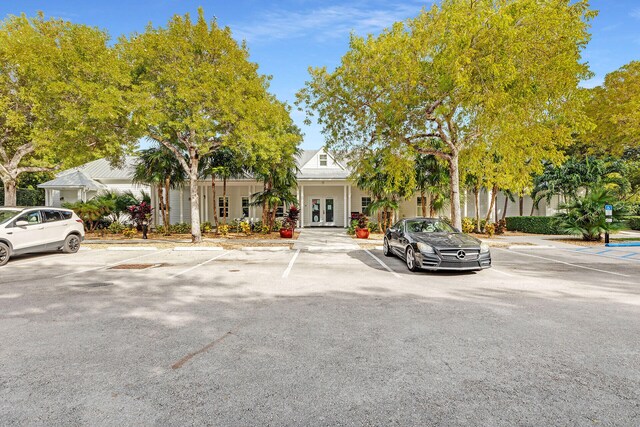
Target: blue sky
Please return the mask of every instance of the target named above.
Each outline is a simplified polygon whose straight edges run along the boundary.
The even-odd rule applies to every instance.
[[[338,1],[322,0],[215,0],[211,1],[173,0],[131,0],[89,1],[85,0],[15,1],[0,1],[0,15],[25,13],[30,16],[41,10],[48,16],[54,16],[99,27],[108,31],[113,38],[133,32],[142,32],[147,24],[164,25],[172,14],[196,13],[198,6],[202,6],[208,18],[217,17],[219,24],[231,27],[236,38],[247,40],[253,62],[259,63],[261,72],[273,76],[271,90],[280,99],[293,104],[295,94],[308,79],[308,66],[335,67],[348,47],[349,33],[353,31],[358,34],[376,33],[396,21],[415,16],[423,5],[431,5],[431,1],[397,0]],[[606,74],[633,60],[640,60],[640,0],[592,0],[590,5],[601,13],[592,23],[593,39],[583,55],[596,75],[584,84],[587,88],[600,84]],[[318,126],[304,126],[303,115],[293,108],[293,118],[305,134],[304,148],[319,148],[324,144]]]

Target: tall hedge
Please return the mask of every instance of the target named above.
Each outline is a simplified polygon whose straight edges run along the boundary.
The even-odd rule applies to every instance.
[[[530,216],[522,216],[520,217],[507,217],[506,220],[507,230],[512,231],[516,231],[535,234],[565,234],[556,226],[554,217]]]
[[[632,230],[640,230],[640,216],[633,216],[627,218],[627,222],[629,226]]]
[[[23,189],[17,188],[17,206],[43,206],[45,203],[45,194],[43,189]],[[4,206],[4,190],[0,187],[0,206]]]

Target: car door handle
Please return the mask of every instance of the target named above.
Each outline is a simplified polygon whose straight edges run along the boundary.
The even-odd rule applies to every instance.
[[[9,234],[10,235],[14,233],[12,232],[8,232],[5,234]]]

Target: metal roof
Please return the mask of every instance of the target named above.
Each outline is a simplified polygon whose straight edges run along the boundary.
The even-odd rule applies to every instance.
[[[89,177],[84,173],[79,170],[75,170],[47,182],[38,185],[39,188],[61,189],[70,188],[81,188],[85,190],[90,190],[97,191],[106,189],[107,187]]]
[[[57,175],[60,177],[72,173],[75,171],[80,171],[93,179],[99,180],[106,179],[112,179],[131,180],[134,174],[135,166],[138,156],[125,156],[121,165],[113,167],[107,159],[101,159],[95,160],[75,168],[63,171]]]

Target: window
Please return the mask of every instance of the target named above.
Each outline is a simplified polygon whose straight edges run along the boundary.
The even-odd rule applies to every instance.
[[[41,223],[40,215],[40,211],[32,211],[21,215],[17,218],[16,219],[16,223],[19,221],[25,221],[29,223],[29,225],[37,224]]]
[[[361,200],[361,205],[362,213],[368,213],[368,208],[371,203],[371,197],[362,197]]]
[[[276,211],[276,216],[277,218],[281,218],[284,217],[284,204],[283,204],[279,206],[278,207]]]
[[[64,220],[68,220],[72,218],[73,215],[72,212],[62,211],[60,211],[60,213],[63,217]]]
[[[320,154],[319,157],[319,162],[320,166],[327,166],[328,163],[327,158],[328,158],[327,154]]]
[[[416,216],[420,217],[423,216],[422,211],[422,197],[418,195],[417,199],[416,212]],[[429,207],[428,206],[428,201],[426,197],[425,198],[425,206]]]
[[[242,197],[242,209],[243,217],[249,217],[249,198],[247,197]]]
[[[50,210],[44,210],[43,212],[42,210],[43,218],[45,223],[48,222],[60,221],[62,219],[59,212],[58,211]]]
[[[219,197],[219,203],[218,201],[219,211],[219,216],[220,218],[224,217],[228,217],[229,202],[229,198],[225,196],[224,200],[223,197]],[[225,207],[226,204],[226,209]]]

